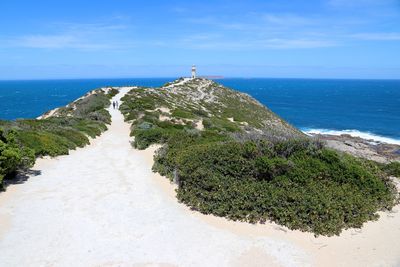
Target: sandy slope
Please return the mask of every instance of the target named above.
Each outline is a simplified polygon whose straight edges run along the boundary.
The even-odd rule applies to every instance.
[[[274,224],[258,225],[230,222],[224,219],[195,213],[175,200],[173,188],[166,179],[152,173],[151,149],[143,152],[132,149],[129,144],[129,126],[118,111],[111,110],[113,121],[108,131],[85,148],[74,151],[68,156],[39,160],[34,167],[40,174],[32,177],[22,184],[9,186],[6,192],[0,194],[0,266],[191,266],[380,266],[394,266],[400,262],[400,214],[384,214],[379,222],[371,222],[361,231],[346,231],[341,237],[325,238],[314,238],[311,234],[289,231]],[[123,88],[115,100],[119,99],[129,88]]]

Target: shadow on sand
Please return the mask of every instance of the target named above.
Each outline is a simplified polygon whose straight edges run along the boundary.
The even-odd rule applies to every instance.
[[[0,192],[5,191],[6,191],[6,188],[10,185],[18,184],[22,184],[28,180],[31,177],[37,176],[41,174],[41,171],[39,170],[34,170],[30,169],[28,170],[23,170],[19,171],[15,174],[5,178],[3,181],[3,184],[1,189],[0,187]]]

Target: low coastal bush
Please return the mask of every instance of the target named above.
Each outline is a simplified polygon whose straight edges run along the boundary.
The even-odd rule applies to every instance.
[[[176,109],[172,111],[172,116],[178,118],[188,119],[192,119],[195,118],[194,114],[191,113],[182,109]]]
[[[34,152],[30,149],[25,147],[21,147],[17,144],[16,139],[16,133],[13,131],[6,133],[0,128],[0,189],[2,186],[2,182],[5,177],[14,173],[19,169],[23,168],[27,168],[32,166],[34,162]]]
[[[390,164],[384,165],[382,169],[387,173],[392,176],[394,176],[400,178],[400,162],[391,162]]]
[[[156,121],[152,120],[154,122],[145,121],[135,127],[136,128],[132,131],[132,135],[136,137],[132,145],[136,148],[140,149],[144,149],[148,147],[152,144],[160,143],[164,143],[168,141],[171,137],[185,129],[190,129],[193,127],[187,126],[174,124],[169,122]]]
[[[170,92],[141,89],[133,91],[125,96],[121,108],[126,120],[132,120],[132,135],[135,139],[132,145],[139,149],[144,149],[153,144],[164,144],[156,153],[153,170],[171,179],[178,185],[177,194],[178,199],[195,210],[208,214],[254,223],[270,220],[293,229],[312,232],[317,235],[335,235],[350,227],[360,228],[365,222],[378,218],[377,211],[392,208],[398,199],[391,181],[387,177],[388,172],[397,173],[398,165],[387,165],[387,171],[383,171],[377,164],[365,161],[325,148],[323,143],[311,139],[299,133],[273,114],[265,111],[263,107],[248,97],[223,89],[220,99],[216,97],[219,87],[214,86],[210,91],[215,102],[201,102],[203,107],[197,107],[190,97],[194,95],[202,95],[204,91],[197,93],[195,85],[186,86],[182,91],[175,88]],[[172,112],[161,120],[160,107],[166,107]],[[191,120],[203,123],[204,129],[195,129]],[[272,122],[266,123],[270,118]]]
[[[220,130],[218,131],[236,132],[240,132],[241,130],[236,124],[228,120],[223,118],[214,117],[212,118],[207,118],[203,120],[203,124],[205,128],[209,129]]]
[[[99,135],[108,128],[106,124],[111,122],[111,117],[106,109],[110,104],[110,97],[100,90],[93,92],[88,96],[76,101],[73,106],[69,106],[59,109],[57,116],[53,116],[45,119],[37,120],[30,119],[11,121],[0,121],[0,187],[4,177],[13,175],[18,169],[31,167],[35,160],[35,156],[55,156],[68,154],[69,150],[89,144],[89,137],[95,137]]]
[[[325,235],[339,234],[341,230],[351,227],[361,227],[364,222],[377,218],[376,211],[383,208],[392,208],[395,200],[392,187],[387,180],[383,179],[377,169],[371,169],[355,158],[324,148],[316,150],[313,142],[302,141],[307,147],[300,148],[293,145],[293,141],[275,144],[257,143],[252,142],[242,143],[231,141],[203,143],[183,146],[177,150],[169,145],[158,153],[154,169],[178,182],[177,196],[179,200],[200,212],[253,223],[271,220],[290,228]],[[291,152],[282,154],[281,147],[290,148]]]
[[[120,91],[114,88],[111,88],[108,93],[108,96],[110,99],[117,95],[119,92]]]

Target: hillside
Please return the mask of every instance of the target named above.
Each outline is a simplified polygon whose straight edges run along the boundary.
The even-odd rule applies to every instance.
[[[68,154],[70,150],[90,144],[89,143],[89,138],[94,138],[98,136],[107,129],[107,124],[111,124],[111,117],[109,113],[106,109],[110,104],[110,98],[117,93],[115,90],[106,90],[101,89],[94,90],[66,106],[47,112],[37,119],[21,119],[14,121],[4,121],[0,120],[0,189],[4,178],[14,178],[16,170],[22,170],[30,167],[34,164],[36,157],[47,156],[55,156]]]
[[[187,129],[208,130],[218,132],[224,132],[230,135],[234,135],[238,138],[260,139],[265,138],[277,140],[285,140],[298,137],[305,137],[302,133],[290,125],[249,95],[229,89],[210,80],[198,78],[194,79],[186,79],[181,78],[160,88],[140,88],[131,91],[125,96],[121,111],[127,116],[127,120],[134,120],[134,124],[140,129],[145,128],[154,121],[162,122],[176,129],[183,128]],[[136,140],[137,146],[144,148],[149,144],[145,141],[142,145],[141,140]]]
[[[120,108],[126,120],[132,123],[133,147],[140,149],[145,149],[154,143],[163,145],[157,152],[153,170],[169,178],[178,185],[177,199],[200,212],[253,223],[270,220],[294,229],[326,235],[339,234],[344,228],[360,228],[364,222],[378,218],[377,211],[392,208],[396,202],[397,196],[393,185],[384,169],[375,163],[356,158],[327,148],[319,141],[306,136],[248,95],[233,90],[206,79],[185,79],[181,78],[160,88],[135,88],[122,98],[123,103]]]

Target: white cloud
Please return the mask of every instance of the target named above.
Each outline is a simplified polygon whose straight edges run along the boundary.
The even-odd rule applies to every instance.
[[[366,40],[385,41],[400,41],[400,33],[392,32],[390,33],[359,33],[351,35],[351,37],[362,40]]]
[[[318,48],[322,48],[336,46],[338,45],[334,42],[332,41],[313,39],[284,39],[276,38],[274,39],[268,39],[262,42],[262,43],[266,48],[285,49],[303,49]]]
[[[183,39],[184,42],[193,42],[204,41],[213,40],[223,37],[219,34],[213,33],[199,33],[197,34],[191,35],[184,38]]]
[[[335,7],[364,7],[379,6],[392,5],[396,4],[396,0],[328,0],[328,4]]]
[[[262,16],[265,22],[269,24],[271,24],[281,26],[298,26],[311,25],[316,23],[317,21],[314,19],[308,17],[300,16],[293,14],[266,14]]]
[[[185,23],[200,24],[192,30],[186,33],[175,31],[168,37],[148,36],[141,38],[132,35],[132,26],[126,17],[111,18],[103,22],[91,23],[54,23],[38,33],[6,38],[0,43],[1,47],[22,47],[40,49],[70,49],[94,51],[105,50],[124,50],[139,47],[185,48],[194,49],[239,50],[286,49],[303,49],[322,48],[345,45],[349,40],[365,41],[370,40],[391,41],[400,40],[400,33],[396,32],[388,33],[363,33],[362,29],[367,25],[358,26],[360,34],[354,27],[342,27],[349,21],[345,19],[332,23],[332,18],[319,16],[302,16],[292,13],[248,13],[236,19],[225,17],[209,16],[189,18],[183,15]],[[332,3],[346,5],[343,0],[331,0]],[[368,2],[371,0],[360,0],[358,2]]]
[[[77,36],[70,34],[63,34],[59,35],[30,35],[21,37],[14,39],[14,43],[18,46],[23,47],[35,48],[48,49],[60,49],[64,48],[83,49],[104,49],[112,47],[110,44],[106,44],[94,42],[88,41],[90,40],[85,40]]]
[[[193,49],[222,49],[233,50],[254,49],[258,50],[267,49],[299,49],[322,48],[336,46],[336,43],[328,40],[305,38],[256,38],[241,40],[229,40],[220,35],[203,33],[203,34],[196,35],[187,37],[178,42],[180,46]]]
[[[69,49],[92,50],[96,50],[115,49],[131,47],[133,42],[125,42],[120,38],[111,38],[114,37],[122,37],[121,33],[128,28],[128,25],[119,23],[56,23],[51,25],[49,33],[44,34],[28,34],[20,36],[12,37],[7,38],[3,43],[9,47],[21,47],[43,49]]]
[[[277,12],[271,13],[253,12],[244,14],[237,18],[210,16],[186,18],[187,23],[204,25],[204,33],[200,36],[182,37],[183,43],[189,47],[201,49],[229,49],[233,50],[246,49],[308,49],[350,45],[355,45],[352,41],[365,42],[369,40],[390,41],[400,40],[400,33],[396,32],[388,33],[362,33],[367,28],[377,28],[378,23],[386,20],[391,21],[393,17],[388,18],[389,14],[394,17],[393,13],[388,12],[388,7],[393,8],[394,0],[328,0],[329,5],[346,9],[348,11],[368,10],[375,13],[371,15],[351,16],[345,13],[345,15],[329,12],[324,15],[312,14],[306,16],[302,14]]]
[[[298,49],[317,48],[337,46],[338,43],[332,35],[327,36],[320,28],[324,21],[323,19],[316,17],[307,17],[289,13],[252,13],[251,16],[244,14],[239,20],[230,20],[226,18],[222,18],[209,16],[186,19],[186,21],[190,23],[207,25],[208,30],[204,32],[182,37],[179,45],[184,45],[193,49],[228,49],[232,50],[249,49]],[[240,35],[240,39],[235,37]]]

